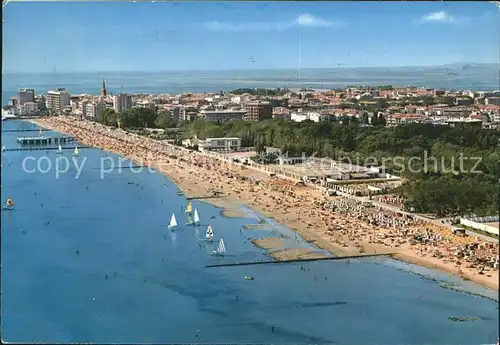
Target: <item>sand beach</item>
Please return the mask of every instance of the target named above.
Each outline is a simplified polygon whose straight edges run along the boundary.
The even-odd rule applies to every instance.
[[[361,253],[394,253],[394,258],[453,273],[498,291],[499,271],[493,266],[498,257],[498,244],[486,243],[473,236],[459,237],[452,235],[448,229],[429,222],[401,217],[389,211],[362,205],[354,200],[341,197],[329,197],[317,189],[297,185],[239,165],[229,163],[204,154],[177,147],[118,129],[112,129],[94,122],[63,116],[32,120],[37,125],[74,136],[82,144],[98,147],[134,160],[139,165],[147,165],[166,175],[175,182],[187,197],[211,196],[222,195],[222,197],[204,200],[224,209],[224,216],[242,217],[241,205],[246,205],[270,217],[296,231],[305,239],[316,246],[337,255],[351,255]],[[255,245],[270,250],[270,256],[279,259],[302,258],[321,255],[301,248],[284,249],[279,239],[254,240]]]

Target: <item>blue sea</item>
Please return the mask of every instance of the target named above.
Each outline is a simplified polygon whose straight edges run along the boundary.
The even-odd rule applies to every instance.
[[[24,74],[2,73],[2,105],[7,104],[9,97],[14,96],[19,88],[34,88],[37,94],[45,93],[49,90],[64,87],[72,94],[99,94],[103,77],[110,93],[172,93],[195,92],[213,92],[228,91],[239,88],[307,88],[324,89],[341,88],[351,85],[377,85],[410,86],[446,89],[498,90],[499,86],[499,65],[491,64],[411,68],[407,67],[387,68],[341,68],[317,69],[215,71],[137,72],[61,73]]]
[[[192,202],[201,216],[201,227],[184,226],[186,218],[182,209],[187,203],[186,197],[176,195],[176,186],[165,176],[150,170],[111,169],[101,178],[101,165],[106,151],[81,148],[79,157],[66,170],[61,157],[72,158],[72,148],[57,156],[54,151],[2,151],[2,203],[11,196],[17,207],[11,211],[2,211],[1,228],[1,298],[1,340],[11,342],[80,343],[256,343],[427,344],[470,344],[495,343],[498,336],[498,302],[477,295],[497,297],[499,293],[444,273],[388,259],[351,260],[350,264],[341,261],[317,262],[298,264],[265,265],[217,268],[205,268],[209,264],[266,258],[266,252],[251,245],[251,239],[266,236],[283,236],[295,243],[294,234],[282,225],[269,232],[240,230],[242,225],[258,222],[259,213],[246,209],[248,216],[244,218],[225,218],[218,207],[199,201]],[[228,251],[228,257],[216,258],[208,254],[215,247],[200,240],[209,222],[214,229],[216,239],[223,237]],[[8,149],[17,148],[16,137],[21,134],[3,132],[2,144]],[[5,121],[2,129],[35,128],[26,122]],[[168,231],[166,227],[173,211],[180,225],[176,232]],[[475,317],[475,321],[455,322],[448,317]],[[459,292],[441,287],[443,281],[465,291]],[[310,247],[301,238],[299,246]],[[110,153],[116,165],[119,157]],[[245,280],[244,276],[253,276],[255,280]]]

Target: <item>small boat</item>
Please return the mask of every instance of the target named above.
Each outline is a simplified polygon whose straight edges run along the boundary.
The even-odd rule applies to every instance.
[[[61,154],[63,152],[62,149],[61,145],[59,145],[58,150],[56,152],[57,154]],[[77,150],[76,153],[77,154],[78,154]]]
[[[211,241],[209,242],[213,241],[214,233],[212,228],[209,224],[206,232],[206,241]]]
[[[176,226],[177,228],[177,223],[175,215],[176,214],[172,214],[172,215],[169,225],[168,224],[168,229],[169,229],[173,231]]]
[[[191,219],[190,215],[188,215],[188,221],[187,225],[199,225],[200,220],[199,215],[197,209],[195,209],[194,212],[194,219]]]
[[[226,250],[224,242],[222,238],[221,239],[218,246],[217,246],[216,250],[214,250],[211,254],[214,256],[224,256],[226,252]]]
[[[245,280],[254,280],[254,277],[250,276],[245,276],[245,278],[244,276]]]
[[[192,205],[191,201],[189,201],[187,206],[186,209],[185,213],[189,213],[188,214],[192,213]]]
[[[78,156],[79,152],[78,153],[78,149],[79,148],[75,147],[74,154],[74,156]]]
[[[14,208],[14,203],[12,199],[10,198],[8,198],[5,206],[2,207],[2,210],[13,210]]]
[[[180,196],[184,195],[184,192],[182,190],[178,189],[177,188],[176,194]]]

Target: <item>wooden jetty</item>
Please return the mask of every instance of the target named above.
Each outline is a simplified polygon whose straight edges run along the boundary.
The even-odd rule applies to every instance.
[[[47,131],[51,131],[48,129],[43,128],[39,129],[8,129],[2,130],[2,133],[6,133],[23,132],[34,132]]]
[[[220,267],[241,266],[259,265],[268,264],[277,264],[296,263],[301,262],[324,261],[336,261],[341,260],[356,259],[372,257],[391,256],[394,254],[392,253],[387,253],[383,254],[365,254],[349,256],[326,257],[320,258],[299,259],[287,260],[268,260],[248,262],[240,262],[220,264],[206,265],[206,268]]]
[[[76,141],[76,139],[72,137],[68,136],[36,136],[34,137],[19,137],[17,138],[17,142],[22,145],[38,145],[57,144],[61,144],[68,143]]]
[[[57,150],[60,148],[56,147],[30,147],[28,148],[14,148],[2,150],[6,152],[13,151],[42,151]],[[62,150],[73,150],[76,148],[74,147],[61,147]],[[91,146],[78,146],[78,149],[85,149],[92,148]]]

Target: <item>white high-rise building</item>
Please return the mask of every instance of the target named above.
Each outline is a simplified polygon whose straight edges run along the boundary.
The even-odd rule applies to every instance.
[[[46,106],[48,109],[58,113],[63,112],[64,108],[70,105],[70,96],[68,92],[63,88],[59,88],[55,91],[52,90],[48,92],[46,100]]]
[[[22,88],[24,89],[19,89],[17,95],[17,105],[20,106],[24,105],[24,103],[29,102],[34,102],[35,98],[35,94],[34,89],[28,89]]]
[[[125,111],[131,108],[132,106],[132,96],[127,94],[119,94],[113,96],[113,108],[117,113]]]

